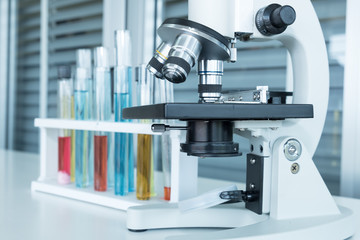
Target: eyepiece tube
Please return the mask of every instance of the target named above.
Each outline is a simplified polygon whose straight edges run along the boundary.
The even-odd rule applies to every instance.
[[[147,66],[147,69],[158,78],[163,79],[164,77],[162,71],[164,64],[168,58],[169,53],[171,48],[171,45],[165,42],[162,42],[158,47],[155,53],[153,58],[150,60]]]

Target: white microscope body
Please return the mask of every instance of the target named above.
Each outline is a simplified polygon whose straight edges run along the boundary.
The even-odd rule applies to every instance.
[[[290,53],[293,71],[294,88],[293,93],[293,104],[313,104],[315,117],[311,119],[284,120],[278,129],[272,130],[268,127],[247,128],[244,122],[235,122],[235,128],[247,129],[252,132],[252,138],[257,144],[253,147],[257,150],[260,143],[263,147],[269,147],[267,153],[260,154],[267,157],[272,164],[266,172],[271,173],[264,177],[268,179],[269,194],[264,203],[264,209],[269,209],[270,215],[281,219],[286,218],[305,217],[339,213],[335,204],[312,161],[313,156],[321,136],[326,116],[329,91],[329,73],[326,47],[320,24],[310,1],[276,1],[281,5],[291,5],[298,14],[295,22],[281,34],[270,36],[265,36],[260,33],[255,25],[254,19],[258,10],[272,3],[272,1],[256,0],[244,0],[240,1],[234,0],[223,1],[215,0],[189,0],[189,19],[203,24],[212,28],[225,36],[233,37],[236,32],[252,33],[249,40],[277,40],[283,43]],[[302,150],[300,158],[295,161],[286,160],[284,153],[280,154],[287,139],[293,138],[301,142]],[[299,163],[300,170],[296,175],[291,173],[290,168],[293,163]],[[293,207],[295,199],[301,199],[296,208]],[[312,168],[315,172],[310,172]]]
[[[258,215],[247,209],[241,209],[222,207],[206,209],[189,214],[180,214],[175,205],[147,207],[136,207],[128,209],[128,229],[144,229],[170,227],[227,227],[236,228],[215,233],[193,236],[186,236],[186,239],[336,239],[344,239],[353,235],[355,230],[351,211],[336,204],[314,164],[312,158],[320,139],[326,117],[329,89],[329,70],[325,42],[319,22],[310,0],[295,1],[289,0],[279,0],[275,2],[281,6],[289,5],[296,10],[296,21],[282,33],[266,36],[260,32],[256,24],[258,11],[274,2],[267,0],[189,0],[189,20],[202,24],[231,39],[239,38],[246,41],[256,41],[277,40],[283,43],[290,53],[293,71],[293,104],[313,104],[314,118],[308,119],[296,119],[252,121],[234,121],[235,133],[249,139],[252,146],[252,154],[257,157],[248,157],[248,168],[261,162],[262,174],[262,189],[260,197],[263,201]],[[231,59],[236,60],[235,52],[232,48]]]

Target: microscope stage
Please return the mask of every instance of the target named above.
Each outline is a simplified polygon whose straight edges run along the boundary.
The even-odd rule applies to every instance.
[[[123,118],[128,119],[169,119],[192,120],[282,120],[288,118],[313,118],[313,105],[309,104],[247,104],[225,103],[164,103],[162,104],[158,104],[126,108],[123,111]]]

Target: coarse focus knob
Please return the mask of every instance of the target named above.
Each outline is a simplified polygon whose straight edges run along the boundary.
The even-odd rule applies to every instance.
[[[272,4],[259,10],[256,15],[256,26],[260,33],[266,36],[270,36],[284,32],[289,25],[293,24],[296,18],[296,13],[294,9],[290,6],[286,5],[282,6],[278,4]]]

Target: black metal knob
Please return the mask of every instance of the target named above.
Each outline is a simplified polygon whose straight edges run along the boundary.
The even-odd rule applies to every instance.
[[[286,26],[290,25],[295,22],[296,17],[296,13],[294,9],[290,6],[286,5],[284,6],[276,8],[272,13],[271,12],[270,19],[271,23],[276,27],[280,28]]]
[[[168,129],[165,128],[170,127],[164,124],[152,124],[151,129],[153,132],[164,132]]]
[[[266,36],[270,36],[284,32],[289,25],[293,24],[296,18],[296,13],[294,9],[290,6],[286,5],[282,6],[278,4],[272,4],[268,6],[261,9],[257,12],[256,19],[256,25],[260,33]]]

